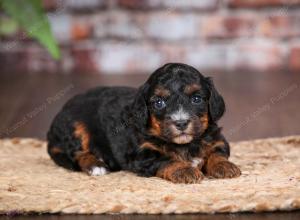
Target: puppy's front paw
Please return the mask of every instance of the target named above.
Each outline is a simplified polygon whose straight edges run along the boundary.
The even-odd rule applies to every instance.
[[[170,181],[171,181],[175,183],[187,183],[185,184],[199,183],[203,179],[203,175],[199,169],[192,167],[188,167],[180,169],[174,171],[170,177]]]
[[[166,167],[158,172],[158,176],[174,183],[184,183],[186,184],[199,183],[204,177],[200,169],[191,166],[190,164],[177,162],[179,163],[174,163]]]
[[[207,170],[207,174],[212,177],[217,178],[232,178],[237,177],[241,175],[241,172],[239,168],[234,164],[227,160],[223,160],[225,161],[220,161],[214,164]]]

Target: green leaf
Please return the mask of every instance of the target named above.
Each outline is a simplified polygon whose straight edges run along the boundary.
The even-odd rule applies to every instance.
[[[15,34],[18,30],[18,26],[17,21],[16,23],[13,19],[6,17],[0,17],[0,35],[11,35]]]
[[[1,0],[2,8],[14,19],[18,22],[20,26],[24,28],[28,36],[35,38],[44,46],[45,46],[54,59],[60,58],[60,51],[57,45],[57,43],[52,34],[48,19],[43,10],[41,0]]]

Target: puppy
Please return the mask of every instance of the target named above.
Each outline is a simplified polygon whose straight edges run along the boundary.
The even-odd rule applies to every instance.
[[[76,171],[83,171],[91,175],[103,175],[107,173],[122,170],[127,170],[146,177],[156,176],[175,183],[199,183],[204,175],[216,178],[232,178],[241,175],[239,168],[228,160],[230,153],[229,146],[216,122],[222,117],[225,110],[224,100],[214,87],[212,80],[202,75],[194,68],[186,64],[174,63],[169,63],[156,70],[145,83],[138,89],[123,87],[101,87],[93,89],[83,94],[77,95],[67,102],[55,118],[47,135],[48,143],[48,152],[55,163],[65,168]]]

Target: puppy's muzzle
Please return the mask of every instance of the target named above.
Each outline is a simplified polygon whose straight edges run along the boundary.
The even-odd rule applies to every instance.
[[[178,121],[174,121],[174,124],[177,130],[182,131],[186,130],[190,122],[190,120],[176,120]]]

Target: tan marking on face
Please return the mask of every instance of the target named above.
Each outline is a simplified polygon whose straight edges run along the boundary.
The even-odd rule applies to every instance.
[[[199,91],[201,88],[201,86],[197,84],[189,84],[191,85],[187,85],[184,90],[184,94],[185,93],[188,95],[190,95],[197,91]]]
[[[140,147],[144,149],[148,149],[160,152],[161,153],[165,153],[164,150],[153,144],[149,142],[144,142]]]
[[[208,127],[208,121],[209,123],[208,115],[206,112],[204,115],[200,117],[201,128],[201,132],[204,132]]]
[[[161,134],[161,129],[160,125],[161,126],[159,121],[158,120],[155,116],[151,115],[150,117],[151,123],[151,127],[150,131],[153,135],[158,136],[162,135]]]
[[[81,139],[81,146],[83,151],[89,151],[90,135],[87,128],[85,124],[81,122],[76,122],[75,125],[75,129],[74,134],[77,138]]]
[[[170,96],[170,91],[167,89],[161,86],[159,86],[155,89],[154,93],[156,96],[165,97],[166,97]]]

